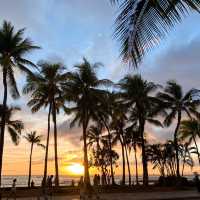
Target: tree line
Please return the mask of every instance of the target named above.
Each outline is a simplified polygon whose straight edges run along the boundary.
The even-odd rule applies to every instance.
[[[112,184],[115,184],[115,171],[116,162],[119,156],[113,149],[113,146],[119,143],[121,147],[122,155],[122,184],[125,184],[125,166],[127,162],[129,177],[129,183],[131,183],[130,165],[128,155],[130,151],[135,151],[135,157],[136,181],[138,184],[138,177],[137,150],[141,147],[142,155],[143,179],[143,185],[148,185],[148,162],[152,162],[154,167],[158,169],[161,175],[172,175],[181,176],[180,169],[180,162],[184,163],[182,173],[186,164],[192,165],[193,161],[190,154],[195,153],[200,161],[198,146],[196,140],[199,136],[199,115],[198,108],[199,102],[199,89],[191,89],[185,93],[182,87],[175,81],[168,81],[164,87],[158,84],[145,80],[139,75],[128,75],[123,78],[117,83],[113,83],[111,80],[98,78],[97,71],[102,63],[91,63],[84,57],[82,63],[75,65],[73,71],[68,71],[63,63],[56,63],[45,61],[41,61],[36,64],[25,58],[25,55],[35,49],[40,49],[29,39],[24,37],[24,28],[16,32],[11,23],[4,21],[0,31],[0,64],[3,82],[3,102],[0,108],[1,114],[0,161],[0,178],[2,171],[2,162],[4,145],[5,129],[7,127],[13,141],[17,144],[24,125],[20,120],[11,121],[12,112],[19,108],[9,107],[7,101],[9,94],[14,99],[19,98],[20,96],[15,77],[15,73],[16,69],[22,72],[26,75],[26,82],[24,87],[22,93],[29,96],[27,104],[33,114],[42,109],[48,110],[47,119],[47,128],[44,165],[44,182],[47,178],[49,143],[51,123],[53,123],[54,146],[55,160],[55,185],[59,187],[59,174],[57,142],[57,116],[61,110],[72,118],[70,127],[79,126],[82,128],[82,134],[84,158],[84,181],[86,185],[90,185],[89,166],[93,165],[101,169],[102,173],[106,172],[108,168],[110,169]],[[153,126],[166,127],[170,126],[173,122],[176,123],[173,139],[165,144],[157,144],[149,145],[146,136],[146,124],[149,123]],[[31,144],[29,175],[31,173],[31,169],[32,149],[34,144],[40,144],[41,136],[37,136],[35,132],[27,134],[26,138]],[[93,157],[90,161],[88,155],[91,144]],[[186,117],[189,120],[181,120]],[[28,183],[30,187],[30,175]]]

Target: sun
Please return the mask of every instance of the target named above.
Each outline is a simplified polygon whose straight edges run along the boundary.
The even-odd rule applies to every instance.
[[[84,171],[84,166],[78,163],[74,163],[74,164],[67,166],[66,169],[70,174],[75,175],[83,175]]]

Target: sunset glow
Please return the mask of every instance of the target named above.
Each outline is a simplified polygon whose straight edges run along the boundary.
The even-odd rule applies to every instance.
[[[74,163],[76,164],[73,164],[69,166],[66,167],[67,172],[68,172],[73,175],[83,175],[84,171],[84,166],[80,165],[82,164]]]

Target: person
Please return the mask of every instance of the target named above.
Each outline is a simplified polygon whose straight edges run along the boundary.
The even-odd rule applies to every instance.
[[[84,180],[82,175],[80,178],[79,184],[78,184],[80,188],[80,200],[83,200],[84,198]]]
[[[93,183],[95,187],[97,184],[97,174],[95,174],[93,179]]]
[[[75,185],[75,183],[73,179],[72,178],[71,185],[73,188]]]
[[[31,188],[34,188],[35,186],[35,184],[33,180],[31,182]]]
[[[53,175],[51,175],[49,179],[49,187],[52,188],[53,186]]]
[[[110,184],[110,175],[108,173],[107,178],[107,182],[109,186]]]
[[[200,183],[199,176],[197,172],[194,172],[194,177],[195,175],[194,179],[196,187],[198,192],[200,192]]]
[[[16,199],[16,185],[17,179],[15,179],[17,178],[13,179],[13,181],[10,194],[8,198],[7,199],[10,197],[13,197],[13,199]]]
[[[97,184],[100,185],[100,175],[98,173],[97,178]]]

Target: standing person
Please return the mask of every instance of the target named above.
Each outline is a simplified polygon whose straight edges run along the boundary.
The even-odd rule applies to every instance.
[[[34,188],[35,186],[35,184],[33,180],[31,182],[31,188]]]
[[[97,174],[95,174],[93,179],[93,183],[95,187],[97,184]]]
[[[97,178],[97,184],[100,185],[100,175],[98,173]]]
[[[16,185],[17,179],[13,179],[12,187],[11,190],[10,194],[7,199],[9,199],[11,197],[14,199],[16,199]]]
[[[110,174],[107,174],[107,184],[110,185]]]

